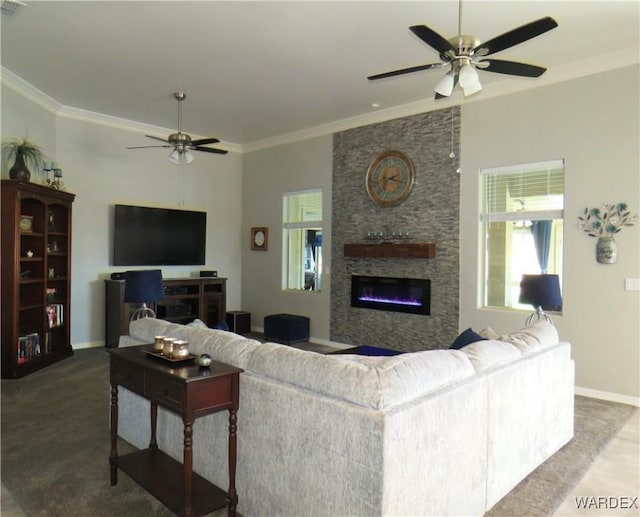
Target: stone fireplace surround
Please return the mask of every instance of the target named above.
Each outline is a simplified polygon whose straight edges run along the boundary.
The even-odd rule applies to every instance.
[[[333,139],[331,294],[331,340],[347,344],[383,346],[409,352],[427,349],[448,347],[458,334],[459,300],[459,198],[460,178],[456,171],[458,161],[449,157],[452,147],[452,125],[454,151],[459,157],[459,106],[393,120],[336,133]],[[431,279],[431,315],[391,312],[351,306],[351,275]],[[365,191],[365,175],[370,163],[382,152],[393,149],[403,152],[413,161],[416,172],[416,183],[410,196],[401,205],[385,208],[374,205]],[[396,258],[344,257],[344,244],[367,243],[366,233],[383,231],[387,229],[410,232],[410,242],[434,242],[438,251],[434,258]]]

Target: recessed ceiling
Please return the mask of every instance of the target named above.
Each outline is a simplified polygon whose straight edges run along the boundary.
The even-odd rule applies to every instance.
[[[200,135],[215,136],[226,142],[246,144],[374,112],[374,102],[386,109],[433,99],[433,88],[444,71],[432,70],[374,82],[367,81],[366,76],[395,69],[438,61],[437,53],[409,32],[410,25],[425,24],[447,37],[457,34],[458,1],[387,2],[153,1],[112,2],[108,1],[32,1],[12,16],[2,16],[2,66],[64,105],[166,128],[174,128],[177,114],[172,92],[183,89],[188,97],[183,106],[183,130]],[[572,66],[610,60],[610,55],[628,52],[632,62],[638,62],[639,34],[639,1],[494,1],[467,0],[463,5],[463,31],[485,40],[546,15],[556,19],[560,27],[494,56],[546,66],[549,73]],[[480,72],[484,95],[495,85],[511,82],[528,85],[537,80]]]

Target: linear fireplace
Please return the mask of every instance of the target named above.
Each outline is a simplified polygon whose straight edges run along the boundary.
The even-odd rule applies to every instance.
[[[378,277],[352,275],[351,280],[351,306],[356,307],[426,315],[430,315],[430,280],[426,279]]]

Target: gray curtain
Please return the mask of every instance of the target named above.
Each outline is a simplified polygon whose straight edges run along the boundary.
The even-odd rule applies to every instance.
[[[537,221],[532,221],[531,231],[533,236],[536,253],[540,269],[542,274],[546,274],[548,270],[548,263],[551,239],[552,220],[539,220]]]

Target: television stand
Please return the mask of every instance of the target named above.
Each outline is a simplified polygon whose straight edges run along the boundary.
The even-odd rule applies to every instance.
[[[204,322],[208,326],[214,328],[226,319],[226,278],[207,278],[194,277],[186,278],[164,279],[165,298],[158,303],[149,305],[159,319],[182,324],[188,323],[197,318]],[[114,348],[118,347],[120,335],[128,335],[131,316],[135,310],[139,308],[139,304],[129,304],[124,302],[124,280],[106,279],[105,284],[106,293],[105,308],[105,347]]]

